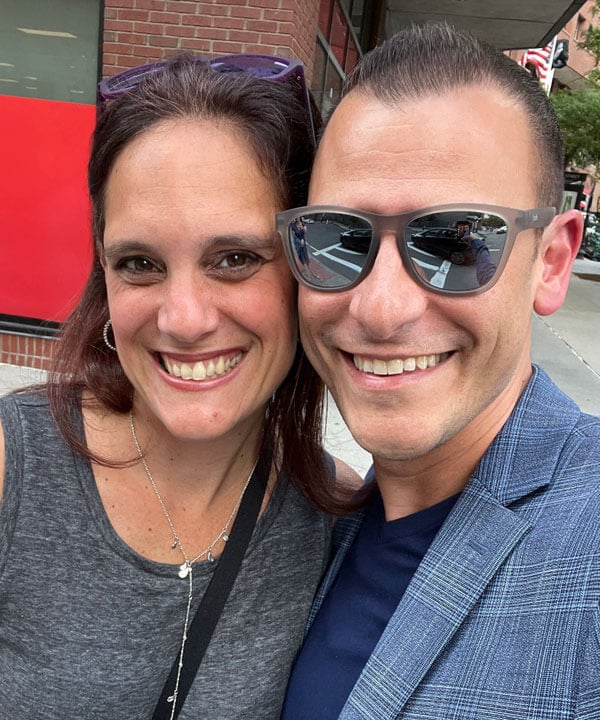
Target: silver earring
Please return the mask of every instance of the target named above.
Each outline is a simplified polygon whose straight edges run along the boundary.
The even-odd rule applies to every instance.
[[[102,334],[105,343],[108,348],[116,352],[116,347],[109,341],[108,334],[109,329],[111,328],[112,322],[109,318],[104,325]]]

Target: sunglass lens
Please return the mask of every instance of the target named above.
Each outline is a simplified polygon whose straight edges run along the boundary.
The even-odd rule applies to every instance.
[[[235,55],[214,59],[209,62],[216,69],[222,72],[246,72],[257,77],[272,79],[276,79],[288,70],[289,65],[281,60],[264,56],[250,55]]]
[[[451,293],[473,291],[485,286],[494,278],[506,245],[507,231],[506,219],[488,212],[458,211],[431,213],[412,220],[407,226],[405,238],[408,253],[413,269],[425,284]]]
[[[159,71],[166,63],[160,62],[139,66],[110,77],[106,78],[98,85],[102,96],[106,99],[112,99],[117,97],[132,90],[140,84],[145,78],[150,77]]]
[[[319,288],[334,289],[341,289],[353,283],[366,265],[372,237],[372,229],[370,223],[361,218],[343,213],[329,213],[311,213],[295,218],[289,225],[289,245],[297,270],[308,285]]]

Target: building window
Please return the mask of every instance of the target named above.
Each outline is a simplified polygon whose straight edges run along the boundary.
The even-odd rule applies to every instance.
[[[340,6],[336,4],[334,7],[329,41],[330,47],[339,65],[344,68],[347,42],[349,31],[349,26],[348,21]]]
[[[100,1],[54,0],[50,3],[39,0],[3,0],[0,12],[2,20],[0,24],[0,94],[6,95],[82,103],[95,103],[95,91],[97,76]]]
[[[322,43],[318,41],[315,48],[313,74],[312,93],[319,108],[323,111],[324,87],[324,81],[328,59],[327,53]]]
[[[0,265],[0,322],[3,326],[18,318],[58,323],[66,318],[87,277],[91,252],[86,174],[90,138],[95,122],[100,26],[101,0],[2,0],[0,31],[0,153],[3,169],[0,179],[0,226],[2,230],[2,261]]]
[[[319,29],[324,38],[329,38],[331,26],[331,22],[334,2],[334,0],[321,0],[319,11]]]
[[[325,115],[329,114],[336,106],[340,99],[344,76],[339,66],[329,58],[326,68],[322,108]]]
[[[319,15],[319,31],[315,53],[315,62],[313,76],[312,91],[323,113],[327,114],[339,99],[344,78],[355,67],[363,53],[370,48],[366,46],[369,34],[365,28],[372,28],[379,11],[380,2],[370,2],[366,3],[362,0],[321,0]]]

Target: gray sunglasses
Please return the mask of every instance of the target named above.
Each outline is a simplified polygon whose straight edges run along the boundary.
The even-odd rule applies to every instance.
[[[277,226],[289,264],[296,279],[305,287],[324,292],[340,292],[353,288],[363,280],[373,267],[383,233],[388,232],[395,234],[399,252],[406,270],[420,287],[444,295],[473,295],[489,290],[498,279],[507,261],[517,236],[522,230],[548,227],[557,211],[552,207],[522,210],[491,205],[457,203],[429,207],[395,215],[384,215],[342,207],[324,205],[300,207],[277,214]]]

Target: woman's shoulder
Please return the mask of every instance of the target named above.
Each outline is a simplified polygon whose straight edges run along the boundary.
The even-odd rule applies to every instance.
[[[328,510],[318,508],[318,503],[309,500],[306,496],[288,477],[280,475],[278,485],[274,494],[272,505],[276,507],[283,505],[284,514],[289,514],[286,524],[292,519],[292,523],[308,525],[314,527],[318,526],[325,530],[325,535],[329,534],[333,523],[333,519],[340,511],[336,504],[342,502],[350,507],[352,503],[352,499],[360,489],[364,487],[364,482],[359,473],[344,461],[325,451],[324,456],[326,476],[322,481],[331,483],[331,499],[335,498],[336,506],[332,505]]]
[[[41,387],[30,392],[19,391],[0,398],[0,421],[3,436],[2,461],[4,475],[12,468],[19,467],[25,462],[36,462],[41,458],[56,457],[63,452],[62,436],[52,414],[48,397]]]
[[[47,395],[44,388],[40,387],[29,390],[20,390],[0,397],[0,421],[6,427],[16,424],[22,428],[23,423],[46,424],[51,421],[51,417]]]
[[[26,432],[34,436],[45,437],[50,418],[47,400],[43,392],[38,389],[28,391],[17,391],[0,397],[0,500],[3,497],[7,467],[22,455],[23,437]],[[43,422],[36,415],[40,412],[47,417]]]
[[[0,503],[1,505],[3,494],[4,479],[5,469],[5,459],[4,436],[2,421],[0,417]]]
[[[32,386],[28,388],[18,389],[0,396],[0,408],[11,406],[17,407],[28,406],[42,406],[48,404],[46,385],[40,385],[38,386]]]
[[[340,458],[332,456],[335,467],[336,484],[341,488],[356,492],[362,488],[364,484],[364,481],[357,471]]]
[[[41,415],[48,414],[48,401],[46,395],[42,390],[35,389],[26,391],[20,390],[4,395],[0,397],[0,421],[4,426],[21,425],[25,418],[29,418],[41,414]]]

